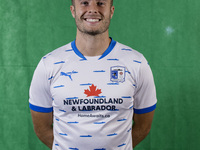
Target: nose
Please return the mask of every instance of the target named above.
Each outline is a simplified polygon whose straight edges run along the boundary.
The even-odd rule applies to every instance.
[[[98,11],[98,9],[95,1],[91,1],[90,8],[89,6],[88,13],[92,14],[93,13],[95,13],[95,15]]]

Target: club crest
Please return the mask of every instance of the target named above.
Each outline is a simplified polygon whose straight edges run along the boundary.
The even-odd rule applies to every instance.
[[[111,68],[111,74],[110,72],[111,76],[111,81],[114,82],[124,82],[125,80],[125,67],[119,66],[114,66],[112,67]]]

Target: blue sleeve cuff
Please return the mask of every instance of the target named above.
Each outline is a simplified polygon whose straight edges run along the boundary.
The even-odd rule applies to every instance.
[[[39,112],[48,113],[49,113],[53,111],[53,107],[49,108],[46,108],[38,106],[33,105],[30,103],[29,102],[29,106],[31,110]]]
[[[156,104],[154,105],[146,108],[140,109],[135,109],[134,107],[134,113],[138,114],[142,114],[150,112],[154,110],[155,110],[156,106]]]

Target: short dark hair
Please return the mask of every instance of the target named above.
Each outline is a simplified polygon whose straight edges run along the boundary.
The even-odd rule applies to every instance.
[[[72,5],[74,6],[74,0],[71,0]],[[111,0],[111,6],[113,6],[113,0]]]

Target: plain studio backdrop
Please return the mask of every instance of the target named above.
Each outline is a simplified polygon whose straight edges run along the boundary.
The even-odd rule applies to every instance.
[[[110,27],[110,35],[113,39],[129,46],[144,54],[148,61],[152,69],[154,75],[157,92],[158,101],[154,119],[152,129],[146,139],[135,148],[135,150],[195,150],[200,149],[199,143],[200,139],[200,70],[200,10],[200,0],[114,0],[114,4],[116,8]],[[47,150],[48,148],[39,141],[34,132],[29,108],[28,97],[29,88],[33,73],[40,59],[49,52],[74,40],[76,35],[76,26],[69,9],[72,0],[0,0],[0,149],[5,150]]]

